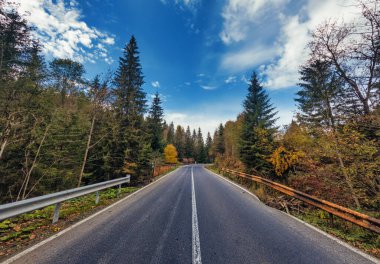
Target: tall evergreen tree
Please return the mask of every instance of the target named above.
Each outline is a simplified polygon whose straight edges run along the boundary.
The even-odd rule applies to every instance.
[[[197,151],[198,147],[197,142],[198,144],[197,139],[197,133],[195,129],[193,129],[191,136],[191,150],[192,148],[191,156],[196,162],[198,159],[198,153]]]
[[[267,160],[273,149],[273,137],[276,130],[275,123],[275,114],[276,116],[275,108],[271,105],[270,100],[267,94],[260,83],[255,72],[254,72],[252,76],[248,90],[248,94],[243,104],[244,108],[242,130],[240,137],[240,156],[241,160],[245,165],[248,171],[251,172],[267,174],[271,167],[270,163]]]
[[[218,154],[223,155],[225,151],[224,136],[224,128],[222,123],[221,123],[218,128],[216,132],[216,138],[214,139],[215,141],[216,146],[215,148],[216,154]]]
[[[191,131],[189,126],[187,126],[185,134],[185,157],[188,158],[193,158],[193,149],[194,145],[192,139]]]
[[[347,103],[344,97],[345,97],[342,80],[332,71],[330,63],[326,61],[315,61],[301,67],[300,72],[301,77],[299,85],[301,89],[297,94],[298,98],[294,99],[298,104],[299,108],[302,112],[299,118],[304,122],[316,126],[320,126],[335,127],[339,121],[339,116],[345,107],[349,111],[356,109]]]
[[[168,127],[166,138],[166,140],[167,144],[174,144],[175,131],[173,122],[171,122]]]
[[[84,82],[83,75],[85,72],[83,65],[81,63],[74,61],[70,59],[54,59],[50,64],[50,73],[52,81],[53,86],[60,92],[61,96],[61,103],[64,107],[68,95],[72,96],[78,93],[81,86]]]
[[[175,132],[174,141],[175,148],[177,149],[178,157],[181,161],[185,156],[185,144],[186,146],[185,139],[185,132],[183,128],[179,125],[178,125]]]
[[[136,179],[137,175],[142,175],[149,165],[145,158],[140,161],[140,157],[144,151],[144,155],[148,152],[147,147],[148,141],[142,129],[144,120],[144,114],[146,111],[146,95],[142,88],[144,82],[136,40],[133,35],[124,49],[123,55],[119,60],[119,66],[115,74],[114,83],[115,87],[113,91],[115,96],[115,100],[114,105],[117,119],[119,126],[115,140],[116,142],[112,151],[111,158],[114,160],[112,165],[115,169],[115,177],[131,173],[133,182],[139,181],[142,179]]]
[[[161,105],[161,100],[158,93],[156,93],[149,111],[149,115],[147,119],[149,133],[151,138],[151,147],[154,152],[162,152],[163,150],[163,109]]]
[[[206,151],[204,142],[203,135],[201,129],[202,128],[198,128],[198,131],[196,140],[197,158],[197,162],[200,163],[205,163],[207,159]]]
[[[207,136],[205,146],[206,160],[207,163],[211,163],[213,160],[212,156],[211,155],[212,139],[209,131],[207,134]]]

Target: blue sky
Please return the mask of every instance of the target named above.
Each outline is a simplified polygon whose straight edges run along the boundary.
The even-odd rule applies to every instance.
[[[306,60],[308,52],[306,46],[310,38],[310,32],[327,18],[349,21],[355,18],[357,14],[350,4],[351,0],[174,0],[19,0],[21,11],[30,11],[29,21],[37,30],[36,34],[44,45],[44,51],[48,58],[53,56],[78,60],[84,64],[89,78],[116,68],[122,49],[133,33],[136,37],[140,52],[140,56],[146,83],[143,87],[150,97],[156,90],[162,95],[167,122],[173,121],[177,124],[201,127],[205,132],[214,130],[219,123],[236,118],[237,114],[242,111],[242,102],[247,92],[247,81],[254,70],[259,73],[274,105],[278,111],[278,124],[283,125],[289,123],[296,109],[294,101],[299,66]]]

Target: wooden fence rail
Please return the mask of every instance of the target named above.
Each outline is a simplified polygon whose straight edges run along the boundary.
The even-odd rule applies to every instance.
[[[153,172],[153,176],[156,177],[169,171],[176,167],[178,165],[172,164],[167,164],[163,165],[158,165],[154,167]]]
[[[264,178],[228,169],[224,168],[221,171],[240,177],[249,179],[255,182],[263,184],[284,194],[291,196],[308,204],[314,206],[340,218],[362,227],[374,232],[380,234],[380,220],[376,218],[367,215],[344,207],[319,198],[315,197],[281,184],[272,181]]]

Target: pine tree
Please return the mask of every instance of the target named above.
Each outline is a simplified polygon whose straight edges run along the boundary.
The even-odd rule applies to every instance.
[[[198,151],[197,153],[198,146],[197,137],[197,133],[195,129],[193,129],[193,131],[191,135],[191,154],[190,158],[191,157],[196,161],[198,161]]]
[[[174,141],[175,148],[177,149],[178,155],[179,160],[181,160],[185,157],[186,153],[185,152],[185,144],[186,146],[185,139],[185,132],[183,128],[179,125],[178,125],[175,132]]]
[[[222,122],[219,126],[220,127],[217,129],[215,141],[216,145],[215,151],[216,149],[216,154],[223,155],[225,151],[224,136],[224,128]]]
[[[331,66],[329,62],[321,61],[315,61],[306,66],[301,67],[301,83],[299,84],[302,89],[296,94],[300,97],[296,99],[302,112],[300,119],[305,121],[314,128],[318,127],[322,125],[329,128],[334,139],[332,145],[338,159],[341,170],[345,178],[347,184],[355,201],[357,207],[360,208],[360,203],[354,189],[354,185],[349,175],[346,162],[344,162],[343,152],[340,148],[339,138],[340,136],[337,130],[337,125],[342,122],[339,122],[340,116],[344,111],[346,117],[350,115],[349,113],[354,109],[353,105],[349,105],[350,100],[345,100],[347,95],[342,88],[343,86],[341,79],[336,77],[336,74],[331,70]]]
[[[85,72],[83,65],[81,63],[74,61],[70,59],[54,59],[50,64],[50,76],[52,79],[52,83],[56,90],[60,92],[61,96],[61,103],[63,107],[65,105],[68,98],[67,95],[71,96],[78,94],[79,90],[80,90],[81,86],[84,82],[83,76]]]
[[[115,141],[117,142],[112,150],[111,157],[113,161],[112,167],[115,167],[115,177],[119,177],[128,173],[132,173],[132,180],[136,181],[136,175],[142,174],[148,168],[139,162],[142,151],[146,154],[147,150],[146,144],[148,140],[142,130],[144,123],[144,114],[146,111],[146,93],[141,89],[144,82],[139,58],[139,54],[136,39],[132,36],[129,42],[124,49],[123,54],[119,61],[119,67],[116,72],[114,80],[115,87],[113,91],[115,96],[114,106],[119,127],[116,136]]]
[[[275,108],[270,104],[270,100],[267,94],[258,80],[256,73],[254,72],[252,76],[248,90],[248,94],[243,104],[244,108],[242,130],[240,137],[240,157],[249,172],[261,173],[266,174],[270,171],[271,166],[268,160],[273,148],[273,138],[276,128],[274,125],[276,112],[274,112]]]
[[[193,158],[193,149],[194,145],[192,139],[191,131],[189,126],[187,126],[185,134],[185,149],[184,153],[186,158]]]
[[[298,98],[294,99],[298,104],[299,108],[302,112],[298,119],[313,126],[320,126],[335,127],[339,121],[339,114],[342,114],[343,108],[356,109],[351,106],[353,105],[348,105],[344,97],[345,97],[342,80],[332,71],[330,63],[325,61],[316,61],[301,67],[300,74],[301,76],[299,85],[302,89],[297,94]]]
[[[166,140],[167,144],[174,144],[175,131],[173,122],[171,122],[168,127],[166,138]]]
[[[154,98],[153,99],[152,105],[149,111],[149,115],[147,119],[149,133],[151,138],[151,147],[154,152],[160,152],[160,154],[163,150],[163,109],[161,105],[161,100],[158,93],[156,93]]]
[[[205,163],[207,159],[206,151],[203,137],[201,129],[199,128],[198,130],[196,142],[197,156],[197,162],[200,163]]]
[[[209,131],[207,134],[207,135],[205,147],[206,158],[206,162],[209,163],[213,162],[213,159],[211,154],[212,140],[210,133]]]

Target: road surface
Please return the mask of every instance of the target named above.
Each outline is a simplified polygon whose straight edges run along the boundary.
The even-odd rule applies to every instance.
[[[368,259],[279,211],[266,206],[249,194],[208,171],[198,164],[183,167],[101,214],[78,226],[18,259],[13,263],[52,263],[56,264],[81,263],[222,263],[325,263],[373,263]]]

